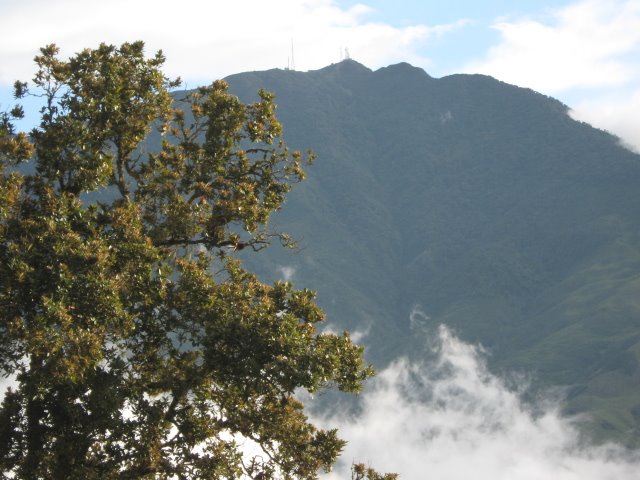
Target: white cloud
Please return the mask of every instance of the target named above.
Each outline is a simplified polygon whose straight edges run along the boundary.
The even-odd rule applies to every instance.
[[[359,344],[363,342],[367,337],[370,333],[371,329],[371,324],[368,324],[366,327],[357,329],[350,332],[350,337],[353,342]]]
[[[368,6],[358,5],[347,9],[341,8],[332,0],[282,0],[274,3],[261,0],[240,0],[232,2],[213,2],[206,0],[188,0],[177,4],[168,0],[113,0],[109,2],[94,0],[25,0],[0,6],[0,30],[8,41],[0,42],[0,84],[11,84],[16,78],[29,79],[33,70],[31,60],[40,46],[53,42],[61,46],[63,55],[70,55],[83,48],[96,46],[102,41],[116,44],[142,38],[147,44],[149,52],[162,48],[167,57],[167,73],[172,76],[180,76],[192,82],[205,81],[243,71],[285,67],[294,41],[296,69],[303,70],[321,68],[340,59],[341,48],[347,47],[353,58],[373,68],[385,65],[391,61],[405,60],[423,64],[425,60],[417,53],[419,45],[433,35],[440,35],[465,24],[461,22],[431,27],[419,24],[398,28],[386,24],[367,21]]]
[[[282,277],[284,281],[288,282],[291,281],[296,271],[295,267],[291,266],[281,266],[277,268],[278,272]]]
[[[365,324],[361,325],[354,329],[348,331],[349,336],[353,343],[359,344],[363,343],[365,339],[369,336],[372,326],[372,322],[370,321]],[[322,326],[320,332],[322,334],[342,335],[345,330],[331,323],[329,323]]]
[[[578,102],[570,113],[573,118],[596,126],[618,135],[626,146],[640,154],[640,84],[634,92],[626,92],[601,98],[591,98]]]
[[[424,311],[423,307],[419,304],[414,304],[409,315],[409,320],[411,329],[418,332],[423,331],[431,317]]]
[[[488,74],[508,82],[533,88],[548,93],[555,93],[578,87],[620,87],[639,79],[640,71],[636,55],[640,54],[640,3],[636,0],[586,0],[549,13],[542,19],[527,18],[510,21],[504,20],[498,22],[493,26],[501,33],[501,42],[489,50],[485,58],[467,65],[465,71]]]
[[[12,375],[8,377],[0,377],[0,403],[3,401],[6,393],[9,388],[17,388],[16,375]]]
[[[489,50],[484,58],[466,65],[463,71],[491,75],[501,80],[559,97],[565,96],[573,101],[574,117],[616,134],[640,152],[640,116],[638,108],[640,84],[640,2],[636,0],[583,0],[560,9],[547,11],[543,16],[497,21],[494,26],[500,33],[500,43]]]
[[[364,462],[381,471],[397,472],[405,480],[432,478],[453,480],[473,478],[480,480],[533,480],[543,479],[570,480],[624,480],[637,478],[640,460],[629,458],[622,450],[610,445],[602,447],[584,447],[571,421],[560,416],[553,403],[537,405],[536,414],[520,400],[520,395],[500,379],[489,372],[478,349],[458,339],[442,326],[437,339],[437,358],[429,364],[417,365],[402,359],[381,372],[363,396],[363,409],[357,417],[338,413],[320,420],[325,425],[339,428],[342,438],[349,441],[341,461],[331,478],[349,478],[348,470],[352,462]]]

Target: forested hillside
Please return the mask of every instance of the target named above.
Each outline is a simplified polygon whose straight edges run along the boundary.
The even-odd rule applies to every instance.
[[[489,352],[492,369],[526,373],[542,385],[567,387],[567,412],[590,412],[592,430],[599,438],[616,438],[637,446],[640,432],[640,157],[620,146],[616,137],[569,118],[568,108],[557,100],[480,75],[457,75],[436,79],[406,63],[372,71],[352,59],[309,73],[275,70],[229,76],[232,92],[249,101],[260,87],[274,92],[289,146],[314,149],[319,159],[308,171],[309,179],[294,190],[274,223],[300,241],[297,253],[274,247],[250,260],[266,279],[290,277],[298,287],[315,288],[334,328],[365,332],[369,359],[379,366],[401,355],[422,355],[424,338],[414,331],[445,323],[467,340],[482,343]]]

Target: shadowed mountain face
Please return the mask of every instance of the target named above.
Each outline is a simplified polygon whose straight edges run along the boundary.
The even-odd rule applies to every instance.
[[[488,350],[493,368],[528,372],[543,385],[568,386],[568,411],[592,413],[595,435],[618,438],[637,446],[640,432],[640,157],[621,147],[615,137],[569,118],[566,107],[554,99],[480,75],[457,75],[436,79],[405,63],[373,71],[350,60],[308,73],[278,70],[229,76],[232,91],[246,101],[253,99],[259,87],[275,92],[288,143],[295,148],[314,149],[319,159],[308,171],[308,181],[296,187],[274,225],[298,238],[301,248],[296,254],[275,247],[247,261],[268,280],[290,274],[297,286],[316,290],[334,328],[367,332],[368,358],[379,366],[400,355],[420,355],[424,337],[416,332],[444,323],[455,329],[465,340],[482,343]]]

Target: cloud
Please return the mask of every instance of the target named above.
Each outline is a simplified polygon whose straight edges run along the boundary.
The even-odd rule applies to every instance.
[[[8,377],[0,377],[0,403],[3,401],[6,393],[9,388],[16,388],[17,386],[16,375],[12,375]]]
[[[521,402],[521,390],[488,372],[480,350],[459,340],[446,327],[441,327],[437,335],[435,360],[424,364],[415,364],[400,359],[379,374],[363,396],[362,409],[358,415],[336,412],[327,417],[315,420],[326,426],[339,428],[342,437],[349,442],[337,468],[328,478],[349,478],[348,470],[352,462],[365,462],[380,471],[398,472],[404,480],[432,478],[454,480],[472,478],[482,480],[530,480],[548,478],[559,480],[623,480],[637,478],[640,461],[614,446],[584,446],[573,423],[558,413],[557,403],[543,402],[533,407]]]
[[[359,344],[363,343],[365,339],[370,335],[372,324],[370,323],[352,330],[348,330],[349,336],[353,343]],[[320,331],[321,334],[341,335],[345,330],[339,328],[335,325],[330,323],[323,326],[323,327]]]
[[[423,307],[419,304],[414,304],[409,315],[409,320],[411,329],[415,331],[422,331],[427,324],[431,317],[424,311]]]
[[[361,4],[341,9],[334,0],[282,0],[274,3],[261,0],[240,0],[232,2],[213,2],[206,0],[188,0],[178,4],[165,0],[113,0],[109,2],[90,0],[24,0],[20,2],[5,2],[0,8],[0,28],[5,38],[16,40],[0,43],[0,84],[11,84],[16,78],[29,79],[33,71],[31,60],[39,47],[53,42],[61,46],[63,55],[70,55],[86,47],[95,47],[102,41],[115,44],[140,39],[145,41],[150,52],[162,48],[167,57],[167,73],[172,76],[181,76],[192,82],[208,81],[234,73],[288,66],[292,39],[297,70],[317,69],[340,60],[341,51],[346,46],[353,58],[373,68],[401,60],[426,63],[419,53],[419,46],[430,37],[444,34],[462,26],[464,22],[432,26],[417,24],[399,28],[383,23],[367,21],[368,7]]]
[[[281,266],[277,268],[278,273],[281,275],[284,281],[291,281],[296,271],[295,267],[291,266]]]
[[[620,87],[637,80],[640,74],[637,59],[640,52],[640,3],[635,0],[587,0],[547,13],[542,19],[526,18],[498,21],[494,25],[501,35],[500,43],[489,50],[484,59],[466,65],[464,71],[489,74],[507,82],[529,87],[548,93],[557,93],[571,88]]]
[[[638,113],[640,89],[640,4],[637,0],[583,0],[535,17],[497,20],[493,27],[500,33],[500,42],[488,51],[485,56],[464,66],[464,72],[487,74],[507,82],[559,97],[572,105],[574,117],[620,136],[625,143],[640,151],[640,123]]]
[[[609,95],[602,98],[588,98],[577,103],[571,111],[571,116],[575,119],[586,122],[613,133],[621,138],[623,144],[640,154],[640,84],[635,91]]]
[[[364,341],[369,335],[371,331],[372,324],[368,323],[366,326],[350,331],[350,337],[353,342],[357,344],[363,343]]]

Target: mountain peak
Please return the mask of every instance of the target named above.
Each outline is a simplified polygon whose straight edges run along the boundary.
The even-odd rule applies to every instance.
[[[303,242],[304,254],[292,257],[285,251],[270,249],[251,265],[265,278],[277,280],[283,264],[296,269],[296,284],[316,288],[328,316],[343,322],[338,328],[360,329],[367,325],[368,359],[380,366],[398,356],[420,355],[424,348],[422,332],[446,323],[468,340],[480,343],[491,352],[490,364],[504,370],[530,371],[541,386],[569,386],[567,410],[594,415],[593,431],[605,438],[617,437],[640,446],[640,324],[640,305],[637,296],[640,274],[640,193],[640,157],[620,147],[614,137],[571,119],[560,102],[487,76],[462,74],[433,79],[422,70],[403,62],[373,71],[352,59],[309,72],[263,72],[233,77],[234,94],[250,100],[259,87],[275,92],[289,146],[314,149],[319,159],[308,172],[309,181],[293,191],[273,225]]]
[[[346,73],[351,74],[362,74],[371,73],[372,70],[360,63],[352,59],[345,59],[337,63],[333,63],[319,70],[319,71],[332,72]]]
[[[379,69],[375,73],[381,73],[398,74],[406,76],[416,76],[425,77],[431,79],[433,78],[424,70],[422,68],[416,67],[406,62],[400,62],[400,63],[387,66]]]

